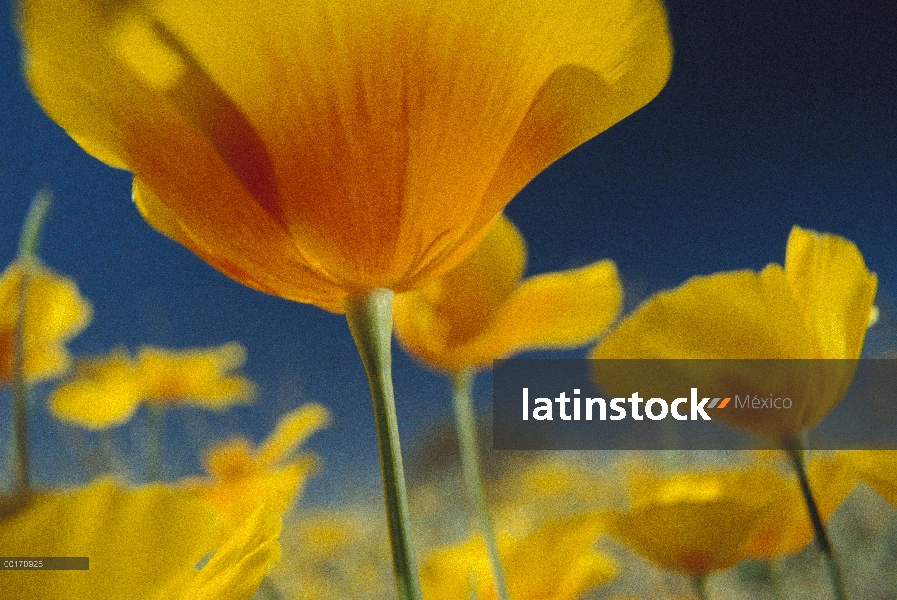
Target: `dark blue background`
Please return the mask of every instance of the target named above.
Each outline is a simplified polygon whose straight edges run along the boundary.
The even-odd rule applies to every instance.
[[[893,301],[897,275],[897,185],[895,167],[897,136],[897,23],[891,2],[816,2],[803,1],[737,2],[709,0],[668,4],[675,51],[674,71],[667,87],[652,104],[556,163],[522,192],[506,209],[529,241],[531,273],[567,268],[607,257],[617,260],[629,293],[628,307],[655,290],[677,285],[691,275],[782,262],[786,237],[793,224],[841,234],[855,241],[880,279],[881,323],[873,331],[872,352],[881,353],[894,337]],[[44,115],[22,83],[10,2],[4,0],[0,28],[0,263],[13,259],[17,234],[31,196],[42,186],[50,186],[56,198],[42,251],[45,262],[75,278],[96,309],[94,324],[71,345],[78,353],[104,353],[117,344],[182,347],[240,340],[250,351],[246,371],[261,384],[261,404],[214,423],[223,429],[241,428],[257,438],[270,428],[278,414],[306,399],[324,402],[334,413],[334,425],[309,443],[325,458],[326,469],[309,491],[316,499],[347,491],[355,481],[374,482],[378,472],[370,401],[361,366],[342,317],[242,288],[148,227],[130,202],[130,177],[89,157]],[[434,419],[449,416],[448,386],[397,351],[395,370],[402,434],[410,445]],[[40,445],[41,477],[56,480],[77,466],[53,444]],[[197,468],[184,454],[171,459],[172,472]],[[488,379],[480,377],[481,402],[487,407]],[[192,432],[177,424],[171,436]]]

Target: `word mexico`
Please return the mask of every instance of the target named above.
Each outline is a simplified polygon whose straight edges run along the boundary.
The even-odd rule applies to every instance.
[[[553,405],[557,405],[559,419],[567,421],[580,421],[584,417],[585,421],[600,420],[623,420],[629,415],[636,420],[647,418],[653,420],[661,420],[670,416],[679,421],[703,419],[708,421],[713,419],[705,410],[725,409],[734,397],[704,397],[699,400],[698,388],[691,388],[690,398],[680,397],[669,403],[662,398],[653,397],[646,400],[636,392],[627,398],[613,398],[609,402],[600,397],[580,399],[580,389],[573,389],[574,397],[567,397],[564,391],[552,400],[546,397],[534,398],[531,411],[529,388],[523,387],[522,392],[522,420],[527,421],[531,417],[536,420],[554,420]],[[793,405],[793,401],[787,397],[752,398],[749,394],[744,397],[734,396],[735,406],[742,408],[765,408],[790,409]],[[626,402],[631,406],[631,412],[627,413]],[[572,415],[567,409],[572,402]],[[644,401],[644,412],[639,412]],[[613,413],[608,418],[608,407]]]

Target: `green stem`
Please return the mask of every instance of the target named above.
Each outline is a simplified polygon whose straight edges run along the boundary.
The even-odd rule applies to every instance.
[[[709,596],[707,592],[706,585],[706,575],[694,575],[692,578],[692,582],[696,593],[699,600],[709,600]]]
[[[808,481],[803,448],[801,442],[795,439],[785,442],[785,449],[789,456],[796,472],[814,530],[817,545],[824,558],[834,597],[837,600],[846,600],[846,594],[840,569],[833,552],[832,546]]]
[[[15,494],[26,497],[30,494],[31,486],[29,452],[30,392],[29,387],[24,380],[21,364],[21,327],[17,326],[17,331],[14,354],[14,368],[12,397],[13,405],[14,483]]]
[[[473,507],[478,526],[485,542],[493,575],[498,600],[508,600],[509,596],[505,577],[498,550],[494,526],[488,511],[479,456],[476,428],[476,421],[472,397],[474,374],[471,369],[462,369],[454,374],[452,378],[455,419],[460,451],[462,470],[468,494]]]
[[[419,578],[410,535],[410,521],[401,452],[392,380],[391,352],[393,291],[385,289],[376,289],[371,291],[358,293],[347,298],[344,305],[347,321],[366,371],[370,385],[378,440],[384,495],[388,521],[397,591],[400,600],[422,600]]]
[[[24,369],[25,333],[24,329],[31,272],[37,262],[37,250],[41,231],[49,210],[51,198],[48,192],[42,190],[33,199],[20,235],[18,253],[18,259],[22,273],[18,292],[16,318],[13,342],[13,376],[12,387],[14,466],[15,494],[26,499],[30,494],[32,485],[30,473],[29,446],[30,414],[31,407],[30,396],[30,387],[26,381]]]
[[[164,481],[164,433],[165,407],[161,405],[151,405],[148,406],[148,426],[146,439],[147,471],[149,481],[154,482],[159,482]]]

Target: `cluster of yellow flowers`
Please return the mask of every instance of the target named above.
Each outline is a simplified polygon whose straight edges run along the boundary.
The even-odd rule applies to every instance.
[[[289,508],[314,464],[312,457],[292,457],[293,452],[309,435],[326,424],[329,413],[319,405],[306,405],[284,415],[277,428],[259,448],[252,450],[244,439],[235,439],[207,453],[209,476],[172,483],[135,486],[106,477],[80,488],[45,491],[28,490],[23,503],[7,504],[0,525],[0,544],[8,556],[89,556],[91,571],[79,577],[65,571],[5,573],[0,578],[0,598],[250,598],[271,565],[279,559],[278,537],[282,514]],[[208,350],[173,351],[151,348],[143,349],[134,365],[122,351],[114,351],[109,358],[79,363],[73,376],[55,389],[49,406],[57,416],[94,429],[121,423],[133,416],[136,402],[191,402],[213,410],[247,398],[253,387],[245,377],[227,372],[243,363],[244,349],[235,343]],[[32,259],[14,262],[0,278],[0,338],[11,341],[0,349],[0,363],[11,365],[2,382],[11,385],[17,368],[29,383],[63,376],[72,360],[64,345],[90,322],[91,308],[74,283]],[[214,554],[198,573],[193,567],[212,550]],[[21,348],[21,360],[16,360],[16,348]]]
[[[330,419],[322,405],[306,405],[285,414],[272,434],[257,447],[240,437],[209,448],[204,459],[208,475],[172,483],[133,487],[107,478],[80,489],[39,492],[0,522],[0,545],[13,555],[90,555],[92,575],[74,582],[64,572],[0,578],[3,597],[67,597],[250,598],[279,558],[280,517],[287,513],[317,461],[311,456],[292,457],[295,450]],[[619,575],[619,563],[594,545],[602,535],[616,539],[664,569],[702,578],[748,559],[770,561],[802,551],[815,535],[797,480],[788,476],[773,452],[753,453],[750,464],[669,472],[642,461],[626,464],[628,494],[613,493],[613,478],[560,459],[538,462],[504,482],[505,494],[498,508],[498,550],[511,598],[572,600]],[[858,356],[873,307],[875,283],[854,246],[844,239],[794,228],[783,268],[771,265],[761,273],[738,272],[693,279],[676,291],[657,294],[617,327],[592,351],[595,356],[745,356],[751,347],[736,335],[750,338],[779,356]],[[502,217],[471,256],[443,279],[396,298],[397,334],[414,355],[442,370],[474,369],[524,348],[570,346],[598,337],[618,315],[622,293],[612,263],[602,262],[574,271],[543,275],[520,283],[526,249],[515,226]],[[251,398],[254,386],[245,376],[232,372],[246,360],[243,347],[232,343],[218,348],[174,351],[143,347],[135,360],[119,348],[105,358],[75,361],[72,374],[50,393],[48,405],[57,418],[83,427],[100,428],[127,423],[141,401],[170,407],[186,401],[215,411]],[[72,361],[64,345],[88,324],[93,311],[73,282],[34,261],[16,261],[0,277],[0,336],[10,341],[0,353],[0,363],[11,365],[5,383],[12,382],[16,329],[21,320],[23,379],[33,383],[65,375]],[[352,597],[383,582],[375,548],[377,536],[362,533],[358,519],[344,513],[305,518],[285,539],[319,568],[273,571],[271,579],[300,598]],[[826,523],[862,480],[897,505],[897,479],[892,452],[841,452],[815,455],[805,465],[822,521]],[[434,550],[423,563],[421,581],[425,598],[496,598],[494,579],[483,534],[474,532],[462,542]],[[793,435],[818,423],[840,398],[823,396],[814,411],[783,429],[780,421],[746,425],[768,435]],[[776,285],[803,284],[782,295],[758,296],[733,307],[731,289],[740,282],[736,299],[764,289],[764,277]],[[806,332],[791,338],[813,346],[792,348],[774,344],[781,330]],[[732,331],[725,339],[700,333],[721,323]],[[212,559],[196,573],[193,565],[217,547]],[[714,311],[748,311],[747,315],[714,317]],[[602,299],[599,309],[590,311],[583,298]],[[753,326],[779,315],[779,322],[765,329]],[[682,343],[686,331],[705,342]],[[537,302],[520,302],[527,294],[540,298]]]
[[[615,487],[561,461],[527,470],[508,495],[515,498],[492,509],[486,504],[471,397],[475,372],[521,350],[571,348],[600,341],[590,354],[597,358],[859,358],[868,326],[874,322],[877,280],[853,242],[795,226],[787,243],[784,265],[698,277],[653,297],[611,329],[622,311],[622,287],[613,261],[524,279],[526,247],[521,234],[501,212],[516,193],[553,161],[649,102],[668,81],[673,53],[664,10],[658,1],[331,0],[247,2],[243,0],[22,0],[19,13],[27,80],[44,108],[85,150],[108,164],[134,172],[133,201],[150,224],[230,277],[254,289],[345,314],[371,383],[395,586],[401,600],[573,600],[615,577],[621,568],[608,551],[595,547],[602,534],[619,541],[665,569],[688,574],[704,599],[707,576],[749,558],[768,560],[798,552],[816,535],[837,599],[846,592],[824,525],[861,480],[897,502],[892,453],[839,453],[808,458],[796,443],[841,401],[853,375],[844,370],[823,381],[789,382],[817,398],[810,408],[776,420],[760,418],[732,423],[779,442],[789,451],[798,479],[788,478],[775,460],[670,473],[640,463],[630,463],[628,493],[615,504],[580,487]],[[0,547],[6,555],[90,556],[90,572],[0,572],[0,598],[250,599],[257,593],[306,599],[377,595],[381,540],[346,515],[313,517],[284,528],[284,519],[317,461],[294,452],[330,419],[322,406],[306,405],[287,413],[261,445],[237,437],[207,450],[204,475],[165,483],[160,439],[150,437],[152,485],[137,485],[105,478],[76,489],[41,490],[28,479],[27,393],[31,384],[65,375],[72,361],[64,346],[91,320],[91,310],[74,285],[26,252],[0,279],[0,382],[13,388],[17,487],[0,505]],[[143,402],[160,428],[163,410],[185,403],[219,411],[254,397],[254,384],[238,372],[246,353],[237,343],[216,348],[172,351],[148,347],[75,362],[73,374],[52,392],[47,403],[59,420],[93,430],[128,424]],[[463,474],[476,526],[462,528],[459,542],[433,550],[417,572],[391,378],[392,328],[405,349],[452,379]],[[290,571],[272,570],[281,557],[281,542],[309,559]],[[359,554],[360,539],[378,549]]]

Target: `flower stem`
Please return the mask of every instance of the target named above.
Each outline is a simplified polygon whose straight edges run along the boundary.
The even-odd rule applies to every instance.
[[[18,258],[22,271],[17,300],[16,319],[13,342],[13,378],[12,385],[14,465],[15,494],[23,499],[27,499],[31,490],[31,482],[29,452],[29,439],[31,402],[30,397],[30,387],[26,381],[24,369],[25,361],[25,325],[28,291],[33,267],[37,261],[37,250],[41,232],[50,207],[51,195],[42,189],[33,199],[20,235],[18,253]]]
[[[803,449],[801,443],[797,440],[791,440],[785,443],[785,449],[789,456],[796,472],[814,530],[817,545],[825,561],[834,597],[837,600],[847,600],[841,572],[833,552],[832,546],[810,487],[807,475]]]
[[[706,575],[694,575],[692,578],[692,582],[697,596],[699,600],[709,600],[709,596],[707,592],[706,585]]]
[[[477,439],[475,414],[473,406],[472,393],[474,374],[470,369],[462,369],[454,374],[452,378],[455,419],[460,451],[462,470],[468,494],[473,507],[478,526],[485,542],[493,575],[498,600],[508,600],[509,596],[505,576],[498,551],[494,526],[488,511],[484,490]]]
[[[385,289],[376,289],[351,296],[344,303],[347,321],[366,371],[371,390],[378,441],[385,502],[388,521],[397,591],[400,600],[422,600],[422,596],[410,534],[410,522],[393,389],[391,360],[392,308],[393,291]]]

